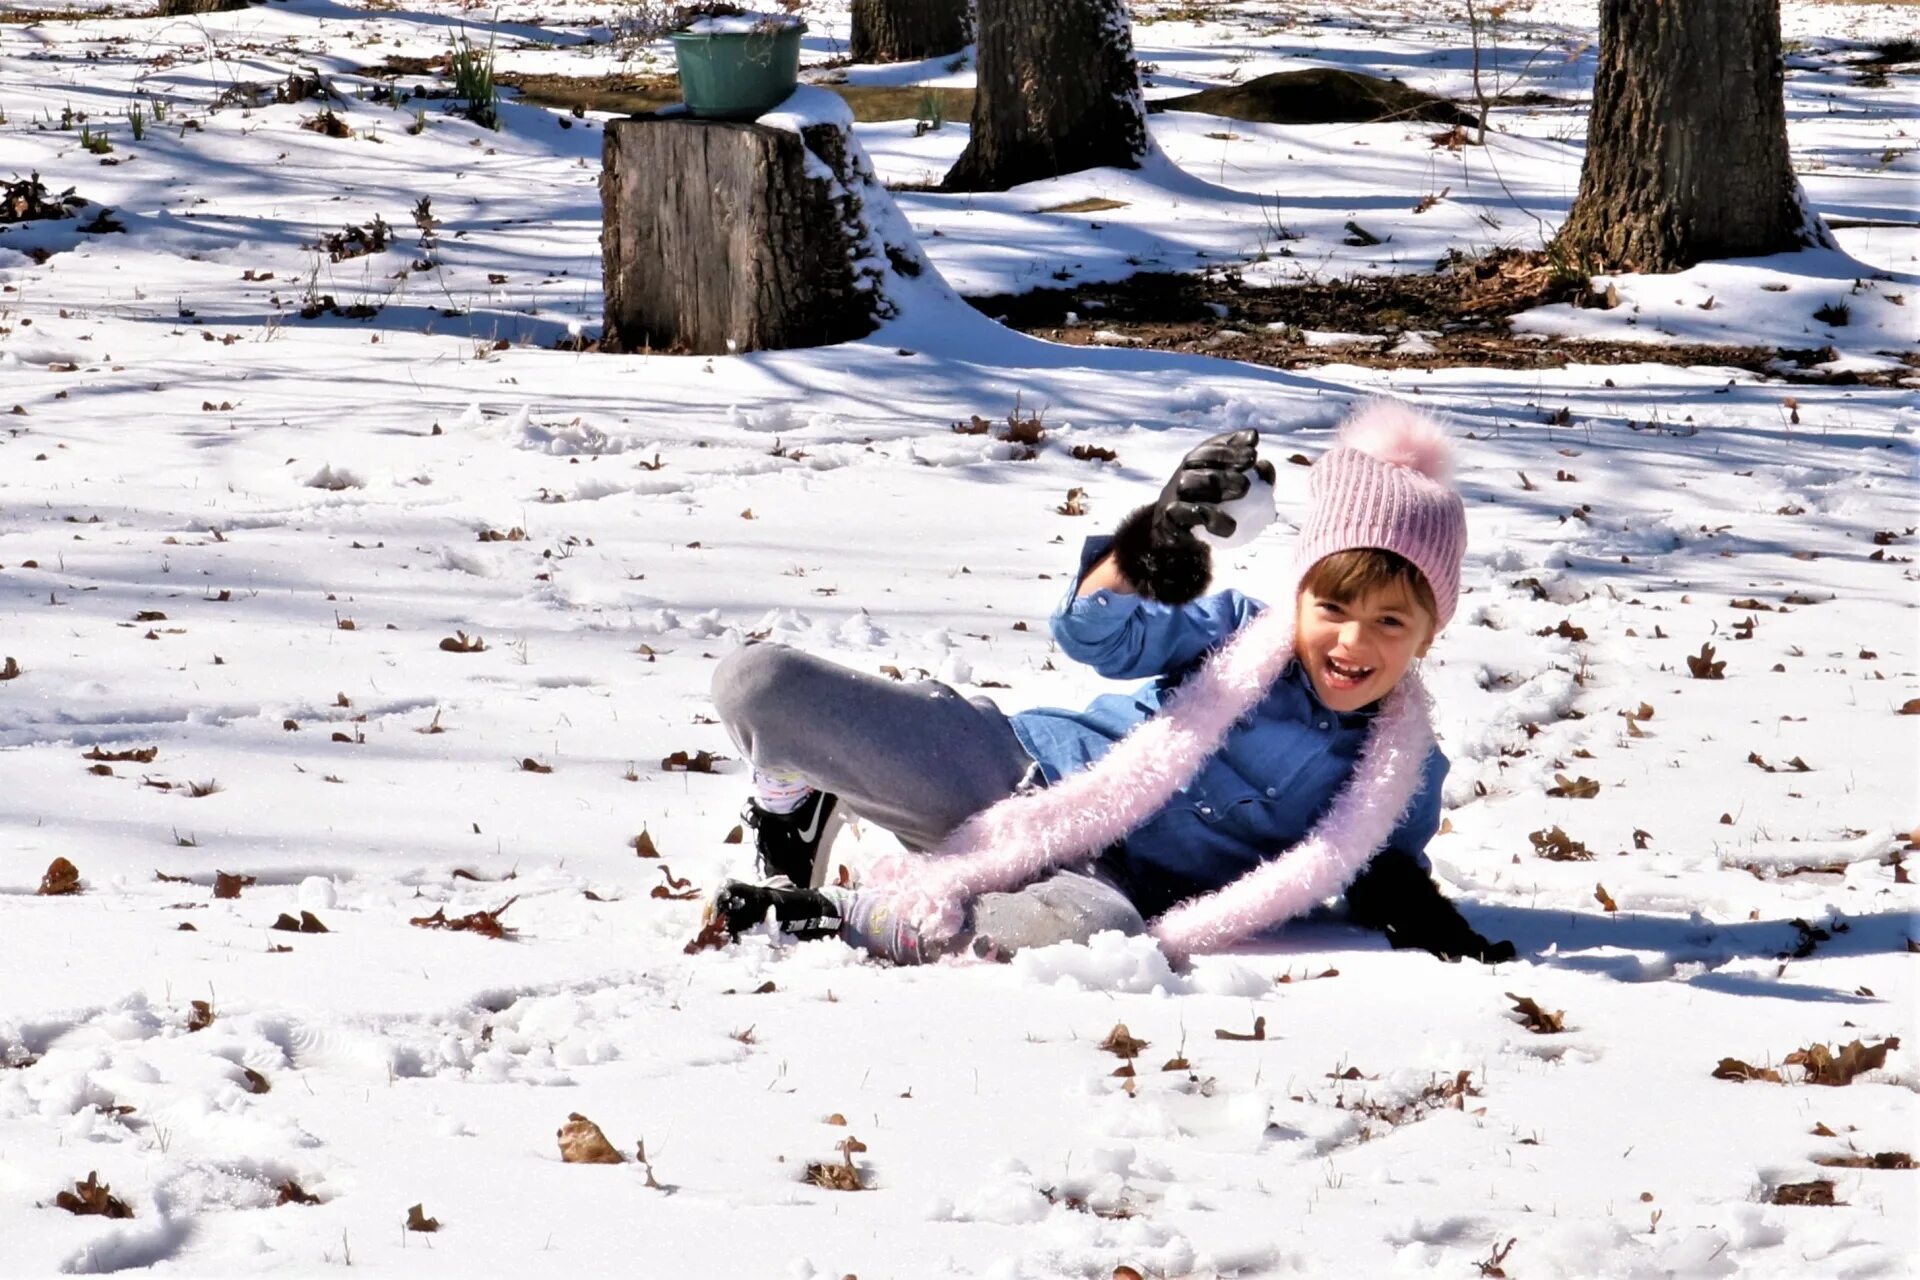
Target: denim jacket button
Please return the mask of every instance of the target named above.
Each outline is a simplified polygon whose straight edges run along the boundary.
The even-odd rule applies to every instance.
[[[1318,722],[1318,728],[1322,730],[1326,730],[1330,728],[1330,722],[1323,720]]]
[[[1265,795],[1269,798],[1276,798],[1278,793],[1277,787],[1269,787],[1265,788]]]

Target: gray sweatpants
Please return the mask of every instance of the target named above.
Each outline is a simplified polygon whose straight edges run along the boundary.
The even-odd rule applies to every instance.
[[[757,769],[797,773],[812,786],[835,795],[848,812],[891,831],[911,850],[932,849],[967,818],[1038,777],[1038,770],[1001,711],[986,697],[967,699],[942,682],[903,682],[856,671],[781,644],[752,644],[724,658],[714,674],[712,696],[717,712],[739,750]],[[1016,892],[984,894],[971,907],[971,932],[999,955],[1064,941],[1083,941],[1108,928],[1136,935],[1145,929],[1141,914],[1117,887],[1089,872],[1062,870]]]

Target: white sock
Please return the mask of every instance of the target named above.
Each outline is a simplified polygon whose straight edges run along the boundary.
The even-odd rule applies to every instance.
[[[788,772],[766,771],[755,768],[752,774],[756,790],[756,802],[763,811],[775,814],[785,814],[793,812],[813,794],[814,789],[800,775]]]

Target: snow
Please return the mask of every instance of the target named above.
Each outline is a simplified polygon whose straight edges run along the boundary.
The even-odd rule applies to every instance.
[[[1803,353],[1765,374],[1719,363],[1380,369],[1338,362],[1378,337],[1316,333],[1330,364],[1288,372],[1119,344],[1061,346],[1007,330],[957,297],[1234,264],[1254,285],[1426,269],[1449,252],[1538,245],[1573,197],[1593,65],[1594,6],[1554,0],[1502,11],[1498,85],[1563,101],[1494,110],[1489,147],[1446,150],[1423,125],[1252,125],[1173,111],[1153,117],[1149,163],[981,195],[881,189],[938,177],[966,143],[966,122],[857,124],[869,266],[895,313],[865,342],[713,359],[561,350],[599,325],[599,112],[580,119],[508,99],[493,133],[429,98],[374,101],[382,58],[438,56],[462,28],[515,71],[602,73],[606,6],[280,3],[186,20],[138,18],[125,0],[86,0],[80,18],[0,25],[5,166],[109,206],[125,233],[81,234],[72,219],[0,230],[0,663],[0,912],[0,1276],[147,1268],[180,1275],[597,1273],[1006,1277],[1468,1275],[1511,1239],[1510,1276],[1912,1275],[1920,1201],[1912,1172],[1819,1166],[1815,1158],[1914,1148],[1916,893],[1896,863],[1915,825],[1916,699],[1914,385],[1871,385],[1915,350],[1914,109],[1901,72],[1876,90],[1845,70],[1867,44],[1908,34],[1909,7],[1789,3],[1787,98],[1798,170],[1840,248],[1596,282],[1619,306],[1535,310],[1525,330],[1647,345],[1758,345]],[[651,894],[747,872],[752,846],[727,843],[748,779],[707,698],[714,661],[761,634],[864,669],[933,674],[1006,707],[1077,704],[1116,687],[1058,658],[1045,629],[1086,534],[1111,529],[1205,435],[1255,426],[1277,466],[1275,525],[1220,559],[1222,580],[1258,595],[1286,569],[1307,471],[1346,406],[1379,391],[1415,399],[1453,424],[1472,537],[1459,615],[1425,663],[1452,769],[1434,867],[1481,930],[1519,945],[1513,964],[1449,966],[1318,918],[1176,972],[1147,940],[1111,934],[990,964],[890,970],[833,941],[792,944],[760,930],[724,951],[685,956],[701,904]],[[1471,92],[1467,31],[1443,13],[1258,2],[1198,22],[1134,12],[1150,98],[1300,66],[1353,66],[1461,97]],[[1848,1088],[1713,1079],[1723,1056],[1774,1068],[1795,1048],[1906,1040]],[[350,139],[301,129],[319,103],[212,104],[305,67],[331,80]],[[576,1111],[651,1168],[563,1164],[553,1134]],[[948,426],[1019,406],[1046,422],[1039,456]],[[52,1200],[94,1170],[134,1212],[128,1219],[67,1215]],[[968,65],[845,69],[852,83],[971,84]],[[382,217],[389,251],[333,262],[320,239]],[[1395,1125],[1379,1118],[1466,1070],[1475,1093]],[[509,940],[412,926],[505,905]],[[807,1183],[855,1135],[865,1193]],[[810,10],[808,64],[840,52],[847,18]],[[1772,1205],[1773,1186],[1832,1178],[1835,1207]],[[783,106],[785,128],[843,117],[812,87]],[[1505,992],[1566,1012],[1561,1034],[1526,1031]],[[856,870],[897,847],[867,826],[834,850]],[[1128,1077],[1100,1045],[1117,1022],[1147,1042]],[[1558,826],[1591,860],[1548,861],[1528,837]],[[79,867],[82,894],[35,894],[55,856]],[[115,147],[96,157],[60,119],[69,106]],[[673,751],[716,753],[713,774],[663,769]],[[1045,211],[1092,195],[1126,202],[1091,215]],[[1547,795],[1561,776],[1599,783],[1594,799]],[[323,294],[375,316],[297,313]],[[1690,675],[1704,643],[1727,665],[1718,681]],[[254,877],[237,898],[214,897],[217,872]],[[1349,218],[1391,240],[1347,246]],[[328,933],[271,929],[307,911]],[[442,1230],[401,1229],[416,1202]],[[289,1179],[321,1203],[279,1204]]]

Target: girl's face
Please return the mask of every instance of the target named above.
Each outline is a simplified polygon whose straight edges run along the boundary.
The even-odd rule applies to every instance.
[[[1304,587],[1298,595],[1295,642],[1296,659],[1305,667],[1317,695],[1328,708],[1342,712],[1354,712],[1384,697],[1400,680],[1414,660],[1425,655],[1434,637],[1434,618],[1403,589],[1382,589],[1350,602],[1322,599]]]

